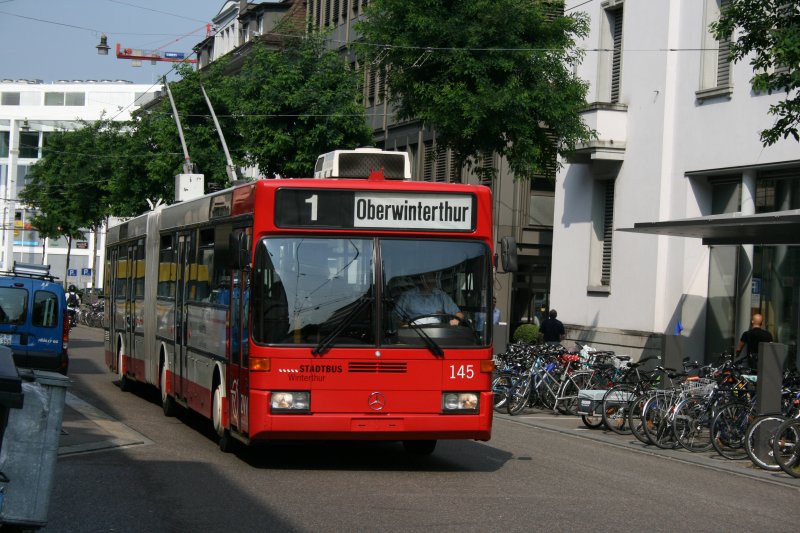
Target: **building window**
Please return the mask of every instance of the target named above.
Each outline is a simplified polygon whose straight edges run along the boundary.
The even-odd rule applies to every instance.
[[[736,175],[723,178],[715,179],[710,183],[711,187],[711,215],[737,212],[741,210],[741,176]]]
[[[756,183],[755,202],[756,213],[770,212],[796,209],[800,209],[800,169],[788,171],[759,173]]]
[[[605,180],[595,180],[594,185],[592,227],[590,250],[589,291],[596,291],[607,292],[610,288],[612,265],[614,200],[615,181],[611,179]]]
[[[69,92],[65,93],[61,92],[45,92],[45,106],[85,106],[85,92]]]
[[[717,97],[721,96],[728,97],[732,94],[731,81],[731,63],[728,58],[731,44],[730,40],[717,41],[711,33],[709,29],[710,24],[719,19],[721,11],[730,0],[705,0],[704,15],[703,21],[704,29],[702,47],[703,48],[701,66],[700,90],[696,92],[696,97],[700,99]]]
[[[432,139],[424,143],[424,157],[422,173],[422,180],[427,181],[443,183],[461,183],[461,169],[457,164],[455,155],[452,151],[438,147]]]
[[[64,106],[64,92],[45,92],[45,106]]]
[[[20,132],[19,137],[19,158],[39,158],[39,132]]]
[[[0,96],[0,105],[16,106],[20,105],[20,92],[3,92]]]
[[[479,184],[489,187],[493,187],[492,170],[494,167],[494,155],[492,151],[487,150],[482,152],[478,161],[477,165],[482,169],[479,174]]]
[[[555,189],[555,180],[542,177],[540,178],[532,178],[530,181],[531,187],[528,217],[528,226],[543,226],[552,228],[554,217]]]
[[[600,47],[604,51],[599,54],[598,100],[613,103],[620,103],[622,64],[623,42],[623,0],[608,0],[602,4],[605,15],[602,24]]]
[[[65,106],[85,106],[85,98],[86,96],[84,92],[66,92],[65,95]]]

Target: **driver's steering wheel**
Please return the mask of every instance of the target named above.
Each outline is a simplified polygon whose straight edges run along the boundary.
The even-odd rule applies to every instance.
[[[468,322],[464,319],[452,314],[446,313],[433,313],[429,314],[425,314],[416,316],[409,320],[409,324],[413,324],[417,326],[435,326],[439,327],[445,325],[450,326],[450,321],[454,319],[458,321],[457,326],[467,326]],[[416,321],[420,319],[424,319],[426,318],[435,318],[439,320],[439,324],[417,324]]]

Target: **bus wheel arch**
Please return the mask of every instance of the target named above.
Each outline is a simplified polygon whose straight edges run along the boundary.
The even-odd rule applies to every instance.
[[[120,391],[127,392],[132,389],[132,382],[127,376],[124,365],[124,344],[121,337],[118,337],[117,346],[117,372],[119,379]]]
[[[169,392],[167,384],[167,375],[168,369],[166,353],[166,349],[163,343],[160,350],[159,363],[159,388],[163,412],[165,416],[170,417],[175,416],[177,411],[177,405],[174,398]]]

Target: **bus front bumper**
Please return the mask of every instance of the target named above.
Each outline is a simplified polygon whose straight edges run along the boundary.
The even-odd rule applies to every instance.
[[[436,440],[467,439],[487,441],[491,438],[493,396],[491,392],[483,392],[480,396],[480,412],[472,414],[415,413],[312,413],[297,414],[283,413],[271,413],[269,405],[270,393],[263,391],[251,391],[249,435],[251,441],[288,439],[293,440]],[[267,413],[258,417],[257,413]]]

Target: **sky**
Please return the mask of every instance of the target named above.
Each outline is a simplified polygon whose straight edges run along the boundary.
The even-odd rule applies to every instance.
[[[206,26],[225,4],[227,0],[0,0],[0,34],[3,38],[3,50],[0,56],[0,79],[37,79],[46,82],[61,80],[126,80],[141,84],[155,83],[175,66],[171,63],[142,61],[141,67],[134,67],[131,60],[117,58],[115,52],[117,42],[124,48],[192,53],[192,47],[206,37]],[[107,35],[110,48],[108,56],[99,55],[96,48],[103,32]]]

